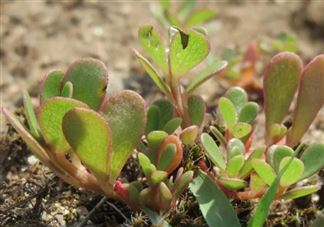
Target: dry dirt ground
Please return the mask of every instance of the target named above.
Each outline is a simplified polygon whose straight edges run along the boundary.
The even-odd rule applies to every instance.
[[[131,53],[130,48],[140,48],[136,39],[138,27],[143,24],[152,24],[160,28],[150,9],[154,1],[143,1],[75,0],[0,0],[0,97],[1,105],[12,111],[21,106],[21,90],[26,89],[34,96],[38,94],[39,82],[48,71],[54,68],[64,69],[75,60],[84,57],[92,57],[99,58],[108,65],[110,80],[109,91],[119,90],[126,86],[135,89],[145,95],[153,93],[150,82],[143,78],[143,72]],[[0,169],[0,212],[0,225],[17,222],[39,225],[58,226],[79,222],[99,200],[95,195],[85,193],[61,183],[48,169],[39,164],[25,150],[25,146],[14,133],[8,132],[3,116],[0,114],[0,128],[2,144],[0,154],[0,160],[3,165]],[[213,53],[219,56],[222,49],[228,45],[237,45],[243,48],[252,40],[262,39],[262,37],[273,37],[283,30],[297,36],[302,58],[307,62],[314,56],[324,52],[324,0],[313,0],[311,6],[306,8],[302,0],[267,1],[263,0],[220,0],[218,1],[200,1],[198,5],[216,9],[219,13],[219,18],[212,23],[214,32],[209,36]],[[306,140],[324,141],[324,114],[322,113],[317,119]],[[217,78],[203,87],[199,90],[207,100],[224,87]],[[93,223],[105,221],[108,217],[99,215],[99,220],[92,220]],[[113,212],[111,207],[106,207],[105,213]],[[30,216],[30,222],[25,218]],[[125,213],[130,212],[125,208]]]

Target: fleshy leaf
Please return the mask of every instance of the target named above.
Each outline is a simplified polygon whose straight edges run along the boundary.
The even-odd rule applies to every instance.
[[[225,97],[229,99],[234,105],[237,111],[240,111],[245,104],[247,103],[248,99],[247,92],[246,94],[245,90],[240,87],[233,87],[229,89],[228,89],[226,93],[225,92]]]
[[[242,141],[236,138],[231,138],[233,139],[230,139],[227,145],[227,158],[228,160],[237,155],[243,155],[245,150],[244,143],[243,145]]]
[[[150,64],[150,62],[146,59],[139,53],[135,50],[132,51],[136,54],[135,55],[145,70],[157,87],[166,95],[170,95],[170,89],[166,83],[164,82],[162,78],[154,67],[154,66]]]
[[[171,120],[167,122],[163,128],[163,131],[167,132],[169,134],[173,134],[176,129],[179,128],[182,122],[182,118],[176,117],[177,118],[172,118]]]
[[[147,119],[146,130],[146,134],[148,134],[153,131],[159,129],[160,112],[160,108],[157,106],[153,105],[149,107],[147,113]]]
[[[256,117],[258,112],[259,108],[258,104],[254,102],[249,102],[245,104],[244,105],[240,111],[239,113],[238,120],[239,122],[252,123]]]
[[[151,183],[154,185],[158,184],[167,178],[167,174],[168,176],[167,172],[159,170],[155,170],[151,175]]]
[[[108,80],[108,74],[107,69],[103,62],[95,59],[89,58],[85,58],[75,62],[70,66],[65,74],[64,78],[62,83],[64,84],[69,81],[73,84],[73,98],[81,101],[86,103],[93,109],[97,110],[99,107],[105,96]]]
[[[190,93],[194,91],[196,88],[209,79],[221,72],[226,68],[227,64],[227,62],[225,61],[217,61],[212,64],[208,65],[206,68],[201,71],[196,75],[195,75],[186,88],[186,93]]]
[[[206,133],[203,133],[201,136],[201,141],[208,157],[213,163],[213,164],[217,166],[223,170],[225,170],[226,166],[223,155],[222,154],[219,148],[211,136]]]
[[[271,142],[271,143],[275,143],[279,141],[286,135],[287,129],[283,124],[276,123],[272,125],[270,130]]]
[[[281,123],[286,114],[288,110],[297,88],[299,83],[302,66],[302,63],[300,59],[296,54],[288,52],[284,52],[278,54],[273,57],[268,65],[264,74],[264,96],[266,123],[266,138],[269,143],[270,139],[270,134],[271,126],[276,123]]]
[[[238,122],[240,123],[236,123],[233,128],[232,132],[233,136],[237,138],[242,139],[247,136],[251,133],[252,127],[250,124],[242,122]]]
[[[198,135],[199,131],[198,127],[195,125],[185,128],[182,132],[181,131],[180,138],[183,144],[188,145],[193,145]]]
[[[250,177],[250,186],[251,190],[256,191],[260,190],[261,189],[266,186],[266,184],[261,178],[258,174],[254,173],[252,173]]]
[[[142,153],[138,153],[138,157],[139,163],[146,177],[150,177],[153,171],[155,171],[155,168],[152,167],[150,159],[144,154]]]
[[[60,96],[61,92],[61,83],[63,79],[64,75],[64,72],[60,71],[53,71],[49,73],[48,73],[41,85],[41,90],[40,99],[41,103],[42,103],[48,99],[56,96]]]
[[[194,26],[204,22],[206,22],[210,20],[215,18],[218,15],[217,12],[211,9],[201,9],[203,10],[199,10],[193,13],[187,21],[187,24],[190,26]]]
[[[101,110],[105,116],[112,131],[112,152],[110,160],[109,172],[112,179],[118,176],[125,163],[131,154],[133,150],[139,142],[144,131],[146,123],[146,116],[145,112],[144,101],[142,97],[136,93],[128,90],[124,90],[113,95],[109,97],[105,101],[101,109]]]
[[[162,204],[160,204],[163,208],[168,209],[170,205],[170,203],[173,197],[172,196],[171,192],[167,186],[164,182],[161,182],[159,185],[159,193],[161,200]]]
[[[165,131],[154,131],[150,132],[147,136],[147,139],[149,147],[155,150],[156,149],[158,148],[163,141],[168,135]]]
[[[265,149],[262,147],[254,150],[249,156],[245,162],[240,172],[240,176],[244,178],[245,177],[246,177],[249,172],[253,169],[253,165],[252,163],[254,159],[258,159],[261,158],[264,153]]]
[[[161,156],[157,165],[157,169],[159,170],[163,170],[165,171],[173,161],[174,158],[177,152],[177,148],[176,145],[171,143],[171,144],[166,145],[163,152],[162,152]]]
[[[191,191],[194,195],[199,203],[199,207],[201,211],[204,218],[209,226],[223,226],[240,227],[240,224],[236,214],[230,202],[222,190],[218,188],[218,187],[206,174],[201,171],[199,171],[197,176],[189,186]]]
[[[304,152],[300,158],[304,165],[304,172],[302,178],[301,176],[302,179],[307,178],[311,176],[323,168],[324,168],[324,145],[323,143],[319,143],[317,144],[311,144]]]
[[[138,37],[142,47],[155,64],[165,71],[167,70],[167,59],[164,46],[159,34],[158,33],[151,25],[146,25],[141,27],[140,27],[138,31]]]
[[[183,76],[190,70],[200,63],[201,61],[205,59],[209,52],[209,44],[206,38],[201,34],[197,32],[193,31],[186,33],[178,29],[177,33],[173,37],[170,47],[169,58],[169,62],[172,75],[176,78]]]
[[[276,177],[276,173],[275,172],[271,166],[265,162],[259,159],[255,159],[252,161],[252,165],[253,167],[257,173],[261,178],[264,182],[270,186],[273,182]]]
[[[282,176],[280,181],[280,185],[283,187],[287,187],[297,182],[301,177],[304,171],[304,167],[303,162],[296,158],[294,158],[291,162],[289,166],[285,172]],[[282,159],[280,163],[279,170],[283,169],[290,161],[291,159],[291,157],[286,157]]]
[[[311,186],[307,186],[295,188],[289,191],[284,194],[283,194],[281,198],[285,200],[290,200],[306,196],[307,195],[311,194],[319,190],[320,188],[320,186],[318,185],[309,185]]]
[[[49,99],[42,104],[39,116],[39,122],[42,134],[45,140],[51,147],[54,151],[63,154],[67,152],[70,148],[70,146],[66,140],[63,133],[62,128],[62,123],[64,115],[69,111],[74,108],[79,107],[87,108],[88,106],[84,103],[80,102],[80,101],[69,98],[58,97],[54,97]]]
[[[64,97],[71,98],[73,95],[73,84],[69,81],[65,83],[62,90],[61,95]]]
[[[185,188],[187,188],[190,182],[192,181],[194,173],[192,172],[194,171],[187,171],[175,182],[173,188],[172,187],[172,192],[175,198],[177,198]]]
[[[28,125],[30,132],[34,138],[39,139],[40,139],[41,135],[40,134],[40,130],[37,119],[32,102],[30,97],[27,91],[24,91],[23,94],[24,112]]]
[[[174,109],[172,104],[169,100],[165,99],[160,99],[156,101],[152,104],[158,107],[160,111],[159,120],[159,129],[162,129],[168,121],[170,121],[173,117],[173,113]]]
[[[287,139],[287,143],[292,147],[296,145],[300,140],[309,127],[319,111],[322,107],[324,103],[324,56],[323,54],[314,58],[305,68],[302,77],[298,96],[297,101],[297,105],[293,117],[292,126],[288,134]]]
[[[204,119],[206,108],[205,104],[201,96],[197,95],[193,95],[188,98],[188,111],[191,122],[191,125],[196,125],[199,127],[200,127]]]
[[[235,156],[229,160],[226,167],[226,171],[229,177],[236,177],[239,173],[239,172],[242,167],[244,163],[244,156],[242,155],[237,155]]]
[[[294,155],[294,151],[289,147],[284,145],[278,145],[280,146],[276,146],[275,150],[273,152],[273,167],[276,172],[279,172],[279,168],[281,160],[286,157],[288,156],[291,157]]]
[[[231,100],[225,97],[221,97],[218,104],[219,106],[219,111],[221,115],[225,122],[228,129],[232,130],[235,124],[237,119],[237,115],[235,107]]]
[[[11,125],[13,126],[18,133],[26,143],[27,145],[35,155],[36,156],[42,161],[46,164],[49,159],[49,157],[45,150],[43,148],[33,137],[23,126],[15,117],[15,116],[8,111],[4,108],[1,108],[2,112]]]
[[[76,153],[82,162],[84,164],[92,171],[97,174],[101,176],[105,176],[109,174],[108,169],[109,162],[108,158],[112,150],[111,146],[112,144],[111,135],[111,131],[109,126],[104,117],[99,114],[91,109],[79,108],[74,108],[66,113],[64,117],[62,126],[65,137],[75,153]]]
[[[238,190],[243,188],[247,186],[247,185],[246,181],[245,181],[241,179],[233,178],[221,178],[220,180],[221,182],[224,186],[225,187],[231,190]]]

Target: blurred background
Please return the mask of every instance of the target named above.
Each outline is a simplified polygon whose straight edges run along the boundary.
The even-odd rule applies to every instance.
[[[109,91],[119,90],[126,86],[135,89],[140,85],[136,83],[144,73],[137,61],[131,53],[130,48],[140,48],[137,39],[137,30],[140,25],[151,24],[158,28],[165,37],[168,31],[161,24],[156,12],[158,1],[121,1],[99,0],[1,0],[0,27],[0,37],[1,41],[0,54],[1,80],[0,84],[1,100],[1,106],[5,106],[11,110],[21,102],[21,91],[26,88],[34,97],[38,92],[39,82],[50,69],[66,69],[68,64],[82,57],[97,57],[108,65],[110,80]],[[231,47],[243,52],[251,41],[267,44],[283,32],[290,35],[296,44],[295,51],[299,53],[306,62],[314,56],[324,51],[324,0],[219,0],[217,1],[199,1],[195,7],[211,9],[216,12],[216,16],[208,22],[209,38],[211,42],[211,51],[220,59],[225,48]],[[210,88],[203,87],[203,91],[209,95],[216,91],[217,83],[217,78],[215,84],[211,83]],[[173,1],[171,11],[179,5],[181,1]],[[3,119],[1,115],[1,131],[3,131]]]

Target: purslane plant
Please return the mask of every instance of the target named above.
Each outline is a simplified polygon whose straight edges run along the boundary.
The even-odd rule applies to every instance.
[[[113,186],[127,160],[140,141],[146,125],[146,114],[144,102],[141,96],[132,91],[126,90],[107,96],[106,91],[108,83],[108,73],[105,65],[97,59],[82,59],[71,65],[65,73],[61,71],[51,71],[42,82],[39,103],[36,114],[30,98],[27,92],[24,93],[24,108],[28,126],[24,127],[10,112],[3,108],[2,111],[8,120],[24,140],[35,155],[56,174],[68,183],[103,194],[109,197],[118,198]]]
[[[208,195],[198,190],[203,184],[210,185],[210,180],[215,182],[217,198],[222,197],[220,189],[230,198],[244,200],[258,198],[264,195],[256,212],[259,217],[253,216],[248,226],[259,226],[263,224],[272,199],[282,199],[289,200],[311,194],[320,189],[319,185],[303,185],[300,181],[308,178],[319,172],[324,166],[324,143],[318,143],[307,145],[301,144],[301,139],[323,105],[324,101],[324,55],[317,56],[307,65],[303,67],[300,58],[293,53],[283,52],[273,57],[264,72],[265,126],[265,146],[251,151],[250,148],[253,141],[253,127],[245,127],[242,139],[233,133],[234,125],[239,124],[242,119],[240,116],[243,109],[237,107],[246,105],[245,95],[240,88],[231,88],[228,93],[236,92],[241,94],[232,100],[228,95],[220,99],[218,104],[219,112],[224,121],[226,129],[224,137],[214,126],[210,128],[211,133],[222,146],[217,145],[214,139],[207,133],[201,134],[201,140],[207,156],[216,168],[209,170],[204,159],[199,164],[201,168],[209,177],[201,171],[190,188],[197,198],[206,221],[212,226],[225,222],[212,216],[213,212],[222,213],[219,206],[225,206],[214,203],[210,197],[211,203],[215,211],[211,212],[203,203]],[[294,97],[298,90],[297,103],[294,108],[291,127],[287,129],[282,123]],[[256,107],[245,113],[252,121],[255,117]],[[239,226],[237,222],[232,226]]]
[[[192,95],[193,91],[204,82],[220,72],[226,67],[227,62],[223,61],[215,61],[211,63],[204,69],[196,74],[190,82],[184,87],[180,80],[183,77],[187,76],[191,70],[205,59],[209,53],[209,44],[204,35],[196,31],[189,29],[184,31],[174,27],[170,29],[169,41],[166,47],[158,32],[152,26],[148,25],[140,28],[138,32],[139,39],[142,47],[155,65],[159,66],[159,71],[145,58],[141,55],[138,51],[134,50],[135,55],[153,81],[157,86],[166,96],[171,102],[175,109],[175,115],[182,119],[182,126],[187,127],[196,124],[201,124],[200,119],[192,119],[198,107],[200,112],[204,105],[202,98],[198,95]]]

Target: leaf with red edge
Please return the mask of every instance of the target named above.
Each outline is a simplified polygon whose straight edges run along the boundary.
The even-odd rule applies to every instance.
[[[293,117],[292,126],[288,133],[287,142],[290,146],[294,147],[298,143],[305,133],[322,107],[324,103],[324,53],[314,58],[304,69],[302,77],[298,96],[296,109],[294,111]]]
[[[290,105],[295,93],[297,89],[300,78],[302,67],[302,63],[300,58],[296,54],[288,52],[283,52],[274,56],[270,61],[266,68],[264,75],[264,96],[266,123],[266,139],[269,144],[270,140],[271,140],[270,135],[271,126],[276,123],[280,124],[283,119],[288,111]]]

